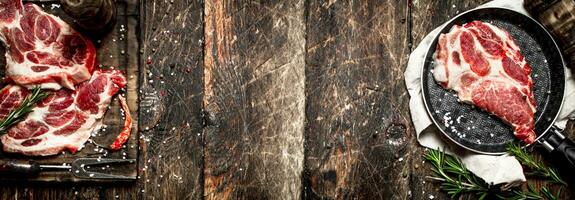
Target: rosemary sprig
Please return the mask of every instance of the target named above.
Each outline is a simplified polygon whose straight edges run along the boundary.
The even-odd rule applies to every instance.
[[[36,87],[32,90],[31,94],[26,97],[23,101],[21,105],[17,109],[10,111],[10,112],[4,120],[0,121],[0,134],[2,134],[10,127],[18,122],[28,113],[32,111],[36,104],[37,103],[41,101],[49,95],[49,93],[42,90],[38,87]]]
[[[464,166],[460,159],[447,155],[443,151],[430,149],[423,157],[433,165],[432,171],[434,172],[435,176],[428,176],[427,178],[441,182],[441,189],[446,192],[450,198],[456,198],[465,194],[475,195],[480,199],[492,199],[489,197],[501,199],[513,199],[517,200],[536,199],[541,200],[545,199],[552,200],[558,199],[560,195],[561,189],[554,195],[547,187],[542,187],[539,191],[531,185],[528,185],[528,191],[523,191],[518,186],[505,191],[499,189],[502,187],[494,187],[484,182],[483,180],[472,173]]]
[[[441,189],[447,192],[447,193],[451,198],[455,198],[464,193],[476,193],[482,200],[489,195],[489,185],[477,177],[464,167],[463,163],[457,158],[445,154],[443,151],[430,149],[425,155],[425,159],[431,162],[433,166],[433,170],[436,176],[427,178],[443,182],[441,185]]]
[[[507,147],[507,151],[512,155],[516,157],[520,163],[530,169],[532,172],[526,174],[545,178],[549,178],[551,182],[563,185],[567,185],[567,183],[561,179],[555,169],[547,166],[541,160],[537,159],[532,155],[530,154],[518,144],[512,143]]]
[[[528,190],[526,191],[522,191],[518,190],[512,191],[512,195],[508,196],[504,196],[498,195],[497,197],[501,199],[514,200],[558,200],[560,196],[561,188],[558,190],[557,194],[553,194],[548,188],[544,187],[543,186],[539,192],[533,185],[529,184],[528,185]]]
[[[100,65],[99,68],[102,69],[107,69],[105,70],[113,69],[113,66],[107,65]]]
[[[560,187],[557,192],[558,193],[554,194],[548,189],[549,188],[543,187],[541,188],[541,192],[546,199],[551,200],[558,200],[561,194],[563,187]]]

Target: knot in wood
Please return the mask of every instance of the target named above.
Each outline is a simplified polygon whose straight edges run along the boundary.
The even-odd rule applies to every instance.
[[[405,125],[398,123],[393,123],[386,129],[386,133],[388,134],[390,138],[397,139],[404,137],[406,132],[406,128]]]
[[[206,111],[204,111],[202,115],[203,117],[203,125],[206,126],[213,126],[217,125],[217,120],[216,116],[214,112]]]

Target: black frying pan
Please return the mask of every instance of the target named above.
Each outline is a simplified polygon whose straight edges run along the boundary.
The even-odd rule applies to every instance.
[[[551,36],[544,27],[528,16],[505,8],[482,8],[465,12],[454,18],[446,24],[440,33],[447,33],[453,25],[461,25],[475,20],[479,20],[493,24],[508,31],[519,45],[522,53],[533,69],[532,76],[534,83],[534,94],[537,104],[535,131],[537,135],[537,141],[550,151],[562,154],[575,167],[575,146],[573,142],[563,136],[560,131],[553,125],[561,109],[565,86],[565,73],[564,68],[565,64],[559,48]],[[497,155],[505,153],[507,145],[517,141],[510,126],[501,121],[496,117],[469,105],[458,102],[454,92],[444,89],[434,80],[432,72],[433,64],[433,55],[436,48],[438,37],[436,37],[426,55],[422,73],[422,92],[426,108],[433,121],[445,136],[457,144],[469,150],[480,153]]]

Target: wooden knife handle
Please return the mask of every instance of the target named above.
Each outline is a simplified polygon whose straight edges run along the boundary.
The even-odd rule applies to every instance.
[[[18,163],[10,161],[0,160],[0,174],[7,175],[36,175],[40,172],[40,168],[39,164],[34,162],[26,163]]]

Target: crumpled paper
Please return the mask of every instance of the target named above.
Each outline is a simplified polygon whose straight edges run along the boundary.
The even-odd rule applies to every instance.
[[[444,25],[441,25],[426,36],[410,55],[408,65],[404,74],[407,87],[411,98],[409,104],[413,123],[416,130],[417,139],[420,144],[425,147],[435,149],[445,149],[446,153],[459,157],[467,168],[472,172],[483,179],[488,183],[493,184],[502,184],[513,185],[526,181],[521,165],[513,156],[507,155],[494,156],[490,155],[484,155],[468,151],[447,140],[442,139],[443,135],[433,124],[426,111],[421,92],[420,77],[421,79],[421,72],[424,62],[424,56],[433,40],[438,34]],[[526,14],[528,13],[523,6],[523,0],[495,0],[475,8],[496,7],[502,7],[510,9]],[[565,103],[557,120],[556,125],[561,128],[565,128],[567,121],[575,117],[575,103]],[[569,69],[566,67],[566,86],[564,102],[575,102],[575,82]]]

